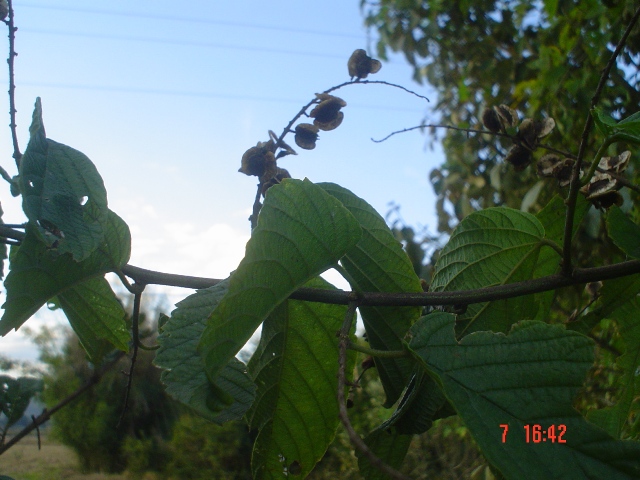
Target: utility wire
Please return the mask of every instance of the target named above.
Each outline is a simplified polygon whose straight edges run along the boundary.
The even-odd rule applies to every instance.
[[[118,16],[169,21],[191,23],[197,23],[215,25],[278,31],[280,32],[301,33],[307,35],[311,34],[316,35],[349,38],[363,39],[363,35],[358,35],[340,32],[331,32],[289,27],[228,21],[207,18],[189,17],[185,17],[174,15],[167,15],[117,11],[105,9],[76,7],[67,7],[28,3],[20,3],[20,8],[29,8],[80,13]]]

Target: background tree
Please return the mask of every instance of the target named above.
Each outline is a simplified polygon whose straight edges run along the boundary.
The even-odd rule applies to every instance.
[[[131,460],[144,461],[146,470],[159,470],[166,458],[161,453],[164,441],[170,437],[173,425],[179,413],[178,406],[165,392],[160,379],[160,370],[151,363],[155,355],[153,351],[140,350],[137,356],[126,411],[124,402],[127,395],[129,380],[126,374],[130,371],[131,360],[120,353],[113,352],[105,356],[104,363],[118,361],[95,387],[58,412],[52,419],[52,436],[72,448],[77,455],[83,471],[119,472],[125,469]],[[41,359],[49,366],[49,373],[45,375],[43,399],[47,407],[51,407],[66,397],[87,381],[101,365],[94,365],[87,360],[87,356],[77,337],[70,331],[66,332],[61,351],[55,347],[55,336],[45,330],[38,339],[41,351]],[[151,327],[147,326],[142,333],[147,342],[152,342],[156,335],[150,335]]]
[[[575,155],[592,96],[597,86],[604,63],[619,40],[637,5],[633,0],[615,2],[594,0],[496,1],[492,0],[447,2],[416,0],[362,0],[361,4],[367,25],[380,35],[376,53],[384,59],[390,50],[402,53],[414,67],[414,79],[419,82],[427,82],[437,90],[438,96],[433,108],[435,116],[424,121],[465,128],[483,128],[481,119],[484,108],[505,104],[529,118],[553,117],[556,129],[548,138],[549,143]],[[431,179],[437,195],[438,230],[449,233],[459,221],[474,210],[500,205],[537,210],[556,192],[556,181],[539,181],[534,166],[520,172],[502,161],[512,142],[507,138],[484,135],[470,135],[463,131],[430,129],[442,142],[446,158],[445,163],[431,172]],[[610,76],[600,102],[603,109],[619,120],[635,112],[640,102],[638,67],[640,60],[640,28],[635,26]],[[548,152],[537,149],[536,158]],[[635,202],[638,192],[629,192]],[[594,146],[594,136],[588,144]]]

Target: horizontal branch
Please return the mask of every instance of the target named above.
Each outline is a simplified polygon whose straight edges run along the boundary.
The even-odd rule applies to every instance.
[[[525,281],[476,289],[447,292],[397,293],[366,292],[356,293],[339,290],[329,290],[309,288],[300,288],[291,295],[292,299],[332,304],[348,304],[357,299],[360,305],[373,306],[424,306],[447,305],[464,305],[515,297],[552,290],[564,287],[626,276],[640,273],[640,260],[633,260],[607,266],[575,269],[571,277],[558,274]],[[215,285],[222,280],[199,277],[193,277],[161,273],[127,265],[122,270],[125,275],[129,276],[139,283],[155,284],[198,289]]]
[[[308,288],[300,288],[291,295],[292,299],[332,304],[348,304],[356,298],[361,306],[411,306],[466,305],[515,297],[553,290],[564,287],[611,279],[640,273],[640,260],[632,260],[607,266],[588,268],[575,268],[570,276],[557,274],[530,280],[469,290],[463,290],[447,292],[397,293],[366,292],[358,293],[336,290],[328,290]],[[147,285],[159,285],[195,289],[205,288],[218,284],[221,279],[171,274],[146,269],[126,264],[121,270],[123,274],[131,278],[137,283]],[[23,232],[0,225],[0,237],[22,240],[24,236]]]

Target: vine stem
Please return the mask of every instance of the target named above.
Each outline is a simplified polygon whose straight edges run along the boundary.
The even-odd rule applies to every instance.
[[[568,277],[572,275],[572,236],[577,197],[580,186],[580,179],[579,174],[587,146],[588,138],[593,126],[594,121],[591,109],[595,107],[599,100],[609,74],[627,39],[632,29],[640,16],[640,7],[638,7],[616,47],[602,73],[596,90],[591,100],[591,105],[581,138],[577,158],[573,166],[569,192],[566,201],[566,212],[563,248],[562,273]],[[592,166],[593,169],[598,165],[596,160]]]
[[[384,473],[395,479],[406,480],[411,480],[411,479],[385,463],[368,447],[352,426],[348,416],[345,392],[346,378],[347,352],[350,341],[349,336],[358,304],[357,300],[349,303],[346,313],[344,321],[339,333],[339,363],[338,376],[337,397],[339,408],[339,417],[349,437],[352,444],[368,458],[372,465]]]
[[[17,110],[15,106],[15,91],[14,66],[14,59],[17,55],[15,48],[15,33],[17,29],[14,25],[14,11],[12,5],[12,0],[8,0],[8,20],[4,22],[8,25],[9,31],[9,56],[7,60],[9,71],[9,84],[10,118],[10,126],[14,151],[13,155],[16,165],[19,171],[22,154],[20,151],[17,136],[17,129],[16,116]],[[7,178],[3,175],[5,179]]]

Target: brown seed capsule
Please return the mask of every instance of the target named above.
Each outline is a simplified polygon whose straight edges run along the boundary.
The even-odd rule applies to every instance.
[[[537,145],[537,141],[536,128],[533,120],[527,118],[522,121],[518,128],[517,136],[523,144],[531,150],[535,149]]]
[[[537,171],[539,176],[544,177],[556,177],[560,171],[564,163],[563,159],[561,159],[558,155],[554,154],[547,154],[540,158],[537,162]]]
[[[351,78],[364,79],[370,74],[375,74],[380,70],[382,65],[378,60],[373,59],[367,55],[365,50],[361,49],[358,49],[353,52],[348,61],[348,71]]]
[[[261,178],[266,177],[270,178],[276,174],[276,160],[274,154],[270,150],[266,142],[259,142],[256,147],[252,147],[245,152],[242,156],[240,172],[250,176],[257,176]]]
[[[482,115],[482,122],[485,127],[490,131],[494,133],[500,132],[501,128],[501,122],[499,116],[493,108],[484,108]]]
[[[0,20],[5,20],[8,15],[8,4],[7,0],[0,0]]]
[[[296,144],[301,148],[308,150],[314,149],[318,138],[319,126],[307,123],[300,123],[295,128],[295,135],[294,139]]]
[[[494,108],[500,119],[502,126],[505,131],[510,128],[518,126],[518,116],[516,111],[508,106],[503,104],[502,104]]]
[[[520,145],[513,145],[505,157],[505,161],[509,163],[513,166],[516,171],[522,171],[530,164],[532,160],[532,156],[530,151],[524,147]]]
[[[282,168],[277,167],[275,175],[274,175],[268,179],[265,179],[262,188],[261,192],[264,197],[268,189],[275,185],[280,183],[284,180],[292,177],[287,170]]]
[[[342,107],[346,106],[346,102],[338,97],[323,93],[324,94],[315,94],[320,101],[316,107],[310,112],[309,116],[314,119],[314,125],[318,126],[319,129],[326,131],[332,130],[338,127],[342,122],[344,115],[340,110]]]

